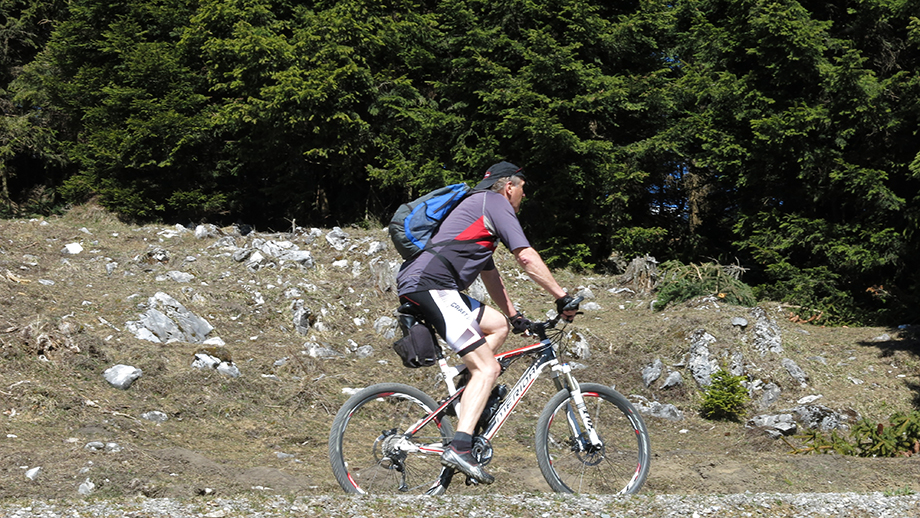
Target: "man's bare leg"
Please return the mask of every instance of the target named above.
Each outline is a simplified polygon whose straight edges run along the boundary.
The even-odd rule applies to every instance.
[[[470,377],[460,401],[460,409],[455,438],[451,445],[453,452],[448,450],[442,458],[443,463],[460,470],[483,483],[491,483],[494,479],[466,455],[471,447],[471,440],[478,420],[484,409],[493,386],[501,371],[500,367],[493,354],[502,346],[508,335],[508,326],[506,318],[498,311],[490,307],[486,307],[480,324],[486,343],[462,357],[470,373]]]

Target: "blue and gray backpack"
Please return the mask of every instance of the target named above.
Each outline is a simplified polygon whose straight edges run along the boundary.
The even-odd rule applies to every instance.
[[[396,249],[404,259],[411,259],[432,244],[430,240],[437,230],[441,223],[458,203],[472,191],[466,183],[459,183],[440,188],[400,206],[389,223],[388,230]]]

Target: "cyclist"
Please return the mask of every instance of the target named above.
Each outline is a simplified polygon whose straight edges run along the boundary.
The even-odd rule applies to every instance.
[[[525,331],[531,322],[516,311],[492,258],[499,240],[512,252],[518,263],[529,277],[553,296],[558,310],[568,322],[573,320],[578,306],[571,308],[573,300],[556,281],[536,250],[529,243],[516,216],[524,196],[525,177],[521,168],[504,160],[490,167],[471,193],[445,219],[431,240],[434,246],[404,263],[397,276],[400,301],[415,304],[425,318],[461,358],[471,374],[461,398],[456,433],[440,460],[443,465],[460,471],[480,483],[491,484],[495,478],[483,469],[472,454],[472,434],[501,369],[494,356],[509,335],[509,322],[515,334]],[[499,308],[494,309],[461,292],[469,287],[477,276],[481,277],[490,297]]]

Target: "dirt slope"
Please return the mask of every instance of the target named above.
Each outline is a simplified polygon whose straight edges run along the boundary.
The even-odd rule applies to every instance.
[[[0,498],[78,498],[81,485],[96,497],[230,495],[253,492],[301,495],[339,493],[326,460],[326,440],[332,417],[347,397],[342,391],[386,380],[406,381],[435,394],[434,370],[404,370],[373,323],[392,312],[396,299],[378,268],[397,260],[393,250],[374,251],[387,237],[381,229],[343,229],[347,245],[339,251],[325,238],[330,229],[242,235],[232,228],[198,238],[191,228],[128,226],[89,205],[54,219],[0,221],[0,486]],[[731,323],[733,317],[752,319],[751,310],[703,300],[658,312],[648,310],[651,296],[623,289],[619,278],[560,271],[557,276],[568,289],[590,288],[595,309],[586,311],[576,324],[592,348],[578,379],[614,385],[620,392],[675,406],[684,414],[680,422],[647,416],[654,456],[646,491],[677,494],[757,492],[920,491],[920,464],[916,458],[874,459],[841,456],[788,454],[802,439],[776,440],[741,423],[707,421],[698,416],[700,394],[686,367],[689,335],[700,328],[712,335],[711,354],[717,363],[728,364],[740,354],[748,378],[781,387],[780,400],[764,410],[752,402],[748,416],[786,411],[807,396],[819,396],[818,403],[843,414],[885,421],[894,411],[910,411],[918,404],[918,349],[909,329],[825,328],[793,323],[777,303],[760,304],[781,332],[783,352],[763,355],[753,349],[750,332]],[[212,325],[225,353],[241,371],[239,378],[191,367],[195,355],[209,346],[187,342],[155,343],[136,338],[125,326],[146,310],[149,297],[164,291]],[[489,488],[452,487],[452,493],[549,491],[536,466],[532,448],[534,420],[551,391],[548,385],[537,386],[499,435],[491,469],[500,482]],[[312,254],[313,267],[268,260],[259,269],[233,252],[251,247],[256,239],[290,242]],[[550,302],[502,253],[499,263],[514,299],[528,315],[538,316],[551,308]],[[684,386],[665,390],[643,384],[641,369],[656,360],[683,374]],[[113,389],[103,378],[104,370],[125,363],[144,372],[128,390]],[[302,300],[312,327],[306,336],[294,330],[292,301]],[[786,358],[794,360],[808,375],[807,384],[796,383],[781,363]],[[329,349],[340,355],[319,360],[306,352]],[[167,415],[163,423],[140,417],[151,410]],[[195,277],[183,283],[168,272],[184,272]],[[372,353],[365,358],[353,351],[369,344]],[[62,252],[72,242],[83,248],[76,254]]]

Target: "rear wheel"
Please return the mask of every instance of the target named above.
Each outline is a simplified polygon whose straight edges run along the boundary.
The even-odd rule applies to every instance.
[[[629,401],[613,389],[600,384],[583,384],[580,386],[591,420],[603,445],[593,446],[584,431],[584,427],[568,390],[562,390],[552,397],[544,409],[537,423],[535,448],[539,466],[545,478],[554,491],[569,493],[634,493],[640,489],[648,476],[650,451],[648,432],[641,417]]]
[[[409,429],[438,407],[429,396],[414,387],[395,383],[383,383],[366,388],[351,397],[339,411],[334,419],[329,439],[329,455],[334,475],[342,488],[350,493],[393,494],[438,494],[444,490],[440,485],[440,453],[443,444],[453,436],[452,428],[447,420],[433,420],[411,433],[407,433]]]

